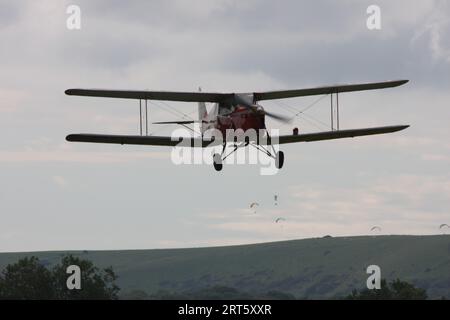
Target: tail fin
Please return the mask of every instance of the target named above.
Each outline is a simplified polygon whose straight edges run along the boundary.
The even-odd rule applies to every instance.
[[[198,111],[199,121],[202,121],[207,115],[207,111],[205,102],[198,102]],[[199,87],[199,92],[201,92],[201,87]]]

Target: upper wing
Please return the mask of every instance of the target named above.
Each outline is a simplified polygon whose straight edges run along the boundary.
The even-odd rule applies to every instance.
[[[190,102],[222,102],[227,101],[232,102],[237,100],[239,96],[248,95],[247,93],[233,94],[235,93],[218,93],[196,92],[149,91],[110,90],[93,89],[69,89],[64,92],[68,95],[117,98],[151,100],[181,101]],[[394,87],[402,85],[408,82],[408,80],[398,80],[396,81],[391,81],[372,83],[339,85],[311,88],[293,90],[258,92],[253,93],[253,97],[254,101],[289,98],[303,96],[337,93],[345,92],[380,89]]]
[[[181,92],[159,91],[139,91],[117,90],[84,89],[69,89],[64,92],[68,95],[99,97],[103,97],[116,98],[158,100],[175,101],[198,102],[221,102],[233,97],[233,94],[223,93],[192,92]]]
[[[279,141],[278,144],[282,144],[300,142],[309,142],[325,140],[348,138],[371,135],[382,134],[390,133],[403,130],[409,127],[409,125],[400,125],[396,126],[390,126],[369,128],[355,129],[323,132],[302,134],[296,135],[284,135],[278,137]],[[273,140],[276,137],[272,137],[272,143],[276,143]]]
[[[394,81],[389,81],[373,83],[359,84],[354,84],[338,85],[321,87],[311,88],[293,90],[275,91],[261,92],[257,92],[253,93],[255,101],[276,99],[289,98],[303,96],[317,95],[326,94],[346,92],[369,90],[380,89],[395,87],[402,85],[408,82],[410,80],[398,80]]]
[[[216,144],[213,139],[208,139],[185,137],[156,136],[145,136],[123,135],[114,135],[92,134],[71,134],[66,137],[66,141],[75,142],[106,143],[113,144],[143,145],[162,146],[174,146],[197,147],[204,147],[217,145]],[[220,142],[216,143],[220,145]]]
[[[177,124],[182,125],[198,123],[201,121],[195,120],[189,120],[185,121],[181,120],[183,121],[167,121],[157,122],[153,122],[153,124]]]

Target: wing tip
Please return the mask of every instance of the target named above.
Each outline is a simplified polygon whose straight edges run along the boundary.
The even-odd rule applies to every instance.
[[[402,130],[406,129],[410,127],[410,125],[402,125],[400,130]]]
[[[396,125],[398,126],[393,126],[393,131],[391,132],[396,132],[404,130],[410,127],[410,125]]]
[[[411,80],[405,79],[401,79],[403,80],[398,80],[399,86],[403,85],[409,82]]]
[[[76,135],[74,134],[70,134],[66,136],[65,139],[67,141],[71,142],[75,141],[75,139]]]

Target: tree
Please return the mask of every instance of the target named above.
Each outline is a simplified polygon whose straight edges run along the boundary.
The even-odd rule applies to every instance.
[[[267,300],[265,299],[274,300],[294,300],[295,296],[291,294],[277,291],[270,291],[266,293],[256,293],[258,292],[250,293],[242,291],[235,288],[217,285],[215,286],[208,287],[195,290],[185,291],[177,293],[161,290],[149,296],[149,299],[156,300]],[[129,299],[124,294],[123,299]]]
[[[71,255],[62,258],[61,262],[52,269],[48,269],[41,263],[37,257],[33,257],[20,259],[17,263],[8,265],[0,276],[0,299],[61,299],[65,300],[72,299],[117,299],[119,289],[115,282],[117,277],[111,267],[101,270],[93,265],[91,261],[78,258]],[[81,270],[81,290],[69,290],[67,287],[67,278],[71,275],[66,273],[67,267],[71,265],[77,265]]]
[[[141,290],[133,290],[127,292],[121,293],[120,298],[122,300],[149,300],[150,298],[150,297],[145,291]]]
[[[0,299],[12,299],[16,300],[21,299],[56,299],[55,292],[53,288],[53,276],[51,272],[40,263],[38,258],[34,257],[20,259],[17,263],[7,266],[0,276]]]
[[[352,300],[424,300],[428,298],[426,290],[418,288],[411,284],[397,279],[389,283],[388,284],[384,278],[381,282],[381,289],[377,290],[376,289],[372,290],[366,289],[359,291],[355,290],[345,299]]]
[[[79,258],[72,255],[68,255],[62,258],[61,263],[55,266],[52,271],[55,283],[54,286],[58,299],[67,300],[87,300],[91,299],[102,300],[118,299],[119,287],[114,283],[118,278],[111,267],[101,270],[95,266],[91,261]],[[69,275],[65,272],[70,265],[76,265],[82,270],[81,275],[81,290],[68,290],[66,282]]]

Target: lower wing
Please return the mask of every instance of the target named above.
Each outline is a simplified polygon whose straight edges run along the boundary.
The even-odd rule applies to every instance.
[[[104,143],[112,144],[131,145],[171,146],[194,147],[205,147],[219,145],[223,144],[220,139],[206,138],[181,137],[159,136],[114,135],[92,134],[71,134],[66,137],[66,141],[75,142]],[[301,142],[308,142],[337,139],[348,138],[371,135],[390,133],[403,130],[409,127],[408,125],[401,125],[397,126],[391,126],[368,128],[356,129],[310,133],[294,135],[284,135],[277,137],[271,137],[272,144],[283,144]]]
[[[66,141],[75,142],[102,143],[112,144],[131,145],[169,146],[198,147],[215,146],[214,139],[197,138],[187,137],[154,136],[124,135],[115,135],[93,134],[71,134],[66,137]]]
[[[272,139],[278,138],[278,144],[283,144],[301,142],[310,142],[327,140],[358,137],[362,136],[382,134],[391,133],[403,130],[409,127],[409,125],[400,125],[396,126],[390,126],[367,128],[355,129],[343,130],[331,131],[312,133],[301,134],[295,135],[284,135],[277,137],[272,137]]]

